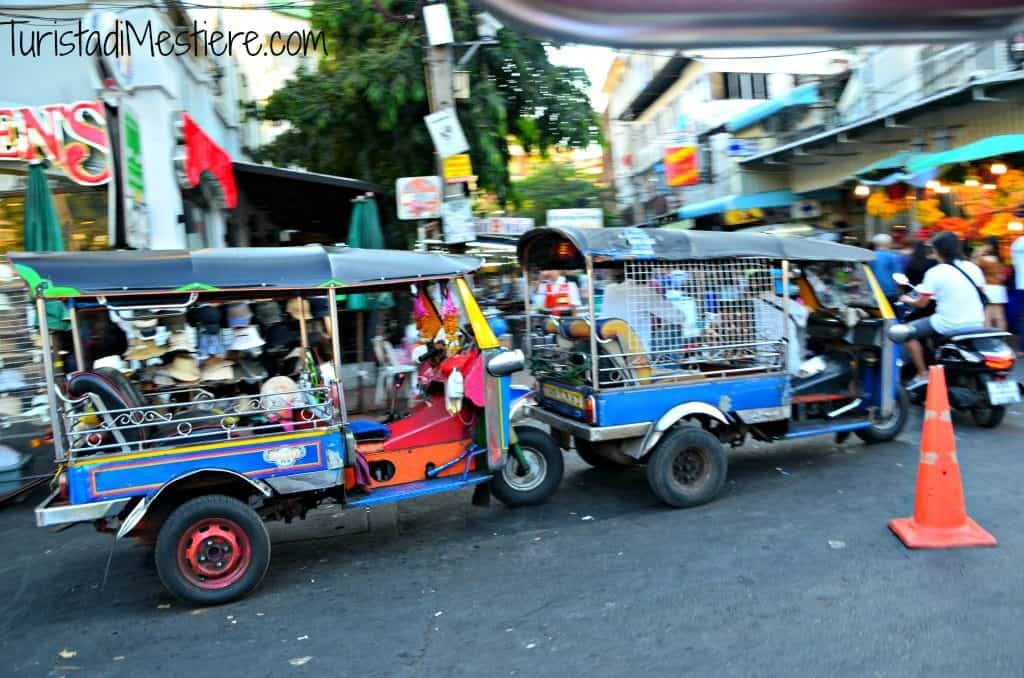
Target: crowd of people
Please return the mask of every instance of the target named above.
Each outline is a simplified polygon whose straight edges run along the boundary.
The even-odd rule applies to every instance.
[[[977,244],[967,252],[959,238],[951,232],[941,232],[928,240],[909,244],[899,250],[893,249],[893,238],[887,234],[875,235],[870,245],[877,255],[871,267],[890,302],[900,302],[914,309],[908,318],[916,338],[947,334],[956,329],[983,326],[1015,332],[1018,338],[1018,355],[1024,356],[1024,237],[1018,239],[1011,248],[1013,261],[1005,262],[1000,259],[998,241]],[[908,346],[921,380],[926,378],[923,355],[919,343],[912,342]],[[910,286],[899,285],[893,278],[894,273],[904,273]]]

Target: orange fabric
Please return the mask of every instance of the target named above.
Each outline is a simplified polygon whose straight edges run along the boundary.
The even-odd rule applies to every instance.
[[[930,370],[921,443],[921,455],[919,464],[913,517],[890,520],[889,526],[908,548],[943,548],[997,545],[996,539],[967,516],[944,373],[942,366],[932,366]]]

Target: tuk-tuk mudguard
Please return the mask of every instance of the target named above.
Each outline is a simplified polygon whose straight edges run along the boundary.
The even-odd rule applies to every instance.
[[[145,496],[155,492],[168,483],[187,474],[207,469],[232,471],[251,479],[261,479],[307,473],[342,467],[344,458],[344,442],[339,431],[326,432],[322,430],[233,441],[222,441],[167,450],[158,450],[116,455],[100,455],[76,459],[68,464],[67,472],[70,503],[75,504],[119,498]]]
[[[510,410],[512,403],[511,380],[509,376],[496,377],[485,373],[485,405],[484,410],[487,452],[485,456],[487,471],[496,472],[503,468],[507,460],[510,437]],[[500,348],[484,351],[484,364],[494,354],[501,352]]]

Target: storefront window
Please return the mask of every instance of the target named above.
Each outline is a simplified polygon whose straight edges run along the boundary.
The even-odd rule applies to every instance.
[[[108,224],[108,195],[106,187],[82,188],[59,184],[52,189],[55,211],[63,231],[64,247],[67,251],[101,250],[109,249]],[[25,200],[24,177],[19,175],[12,181],[4,181],[6,190],[0,191],[0,253],[24,250],[24,218]]]

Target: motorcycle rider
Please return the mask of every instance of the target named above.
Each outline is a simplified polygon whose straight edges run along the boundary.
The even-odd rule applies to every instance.
[[[934,314],[910,322],[912,340],[907,342],[907,347],[918,375],[907,386],[911,389],[929,381],[923,347],[919,339],[936,335],[947,335],[960,329],[984,326],[984,300],[982,291],[985,281],[983,273],[977,265],[965,259],[960,241],[952,232],[942,232],[933,237],[930,242],[934,258],[938,261],[938,265],[928,269],[921,284],[916,289],[918,296],[902,295],[900,301],[916,308],[923,308],[934,300],[936,307]]]

